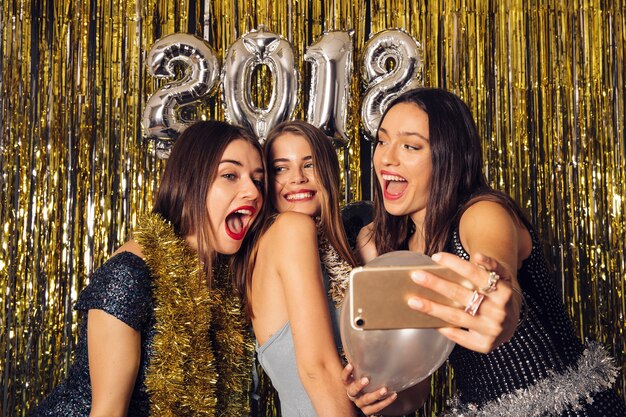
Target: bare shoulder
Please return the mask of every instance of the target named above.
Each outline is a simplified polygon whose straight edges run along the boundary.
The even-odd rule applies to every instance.
[[[316,236],[316,228],[315,221],[309,216],[301,213],[293,212],[285,212],[278,215],[275,220],[266,233],[265,240],[272,242],[271,246],[278,244],[284,245],[296,241],[306,240]]]
[[[520,262],[528,257],[532,248],[532,241],[529,232],[522,222],[504,206],[496,202],[490,201],[479,201],[469,207],[460,218],[459,231],[462,244],[473,252],[472,248],[478,242],[478,252],[488,252],[487,246],[495,252],[508,250],[517,256],[512,266],[520,267]]]
[[[483,200],[475,203],[468,207],[461,217],[460,222],[460,227],[466,226],[496,224],[509,225],[513,226],[518,223],[517,219],[502,205],[496,202]]]
[[[315,221],[309,216],[301,213],[288,211],[290,212],[279,213],[269,230],[277,231],[281,233],[286,232],[292,232],[310,230],[316,230]]]
[[[364,264],[368,262],[377,256],[378,256],[374,240],[374,228],[373,223],[369,223],[361,229],[357,237],[356,242],[356,246],[355,250],[360,262]]]
[[[141,258],[144,258],[141,247],[135,240],[131,239],[118,248],[113,254],[113,256],[118,254],[122,252],[129,252],[134,254]]]

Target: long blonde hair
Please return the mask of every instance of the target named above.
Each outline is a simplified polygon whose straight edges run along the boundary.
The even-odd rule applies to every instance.
[[[289,133],[303,137],[311,147],[313,163],[316,177],[320,186],[318,190],[321,204],[320,221],[321,232],[341,257],[353,267],[358,265],[348,243],[340,214],[340,196],[339,192],[340,176],[340,168],[336,151],[330,139],[318,128],[304,121],[295,120],[281,123],[270,132],[264,147],[265,162],[267,166],[273,142],[285,133]],[[247,266],[236,271],[236,281],[241,294],[246,294],[245,304],[248,317],[254,317],[250,303],[250,297],[252,274],[256,260],[259,239],[272,224],[279,211],[268,201],[263,224],[253,242],[249,251],[245,251],[248,258]],[[268,184],[273,181],[271,169],[268,168]]]

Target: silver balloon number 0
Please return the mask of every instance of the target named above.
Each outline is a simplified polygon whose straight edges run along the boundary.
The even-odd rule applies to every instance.
[[[334,138],[339,144],[346,146],[349,142],[347,131],[347,118],[350,99],[350,82],[352,71],[353,44],[352,39],[353,31],[334,31],[326,33],[316,42],[308,47],[304,56],[305,60],[311,63],[312,72],[307,115],[307,121],[320,128],[330,137]]]
[[[158,40],[153,46],[148,54],[147,61],[148,70],[151,75],[158,78],[176,78],[176,65],[181,65],[184,69],[184,76],[162,87],[151,96],[146,105],[143,115],[142,125],[146,136],[163,141],[173,141],[191,121],[187,122],[181,119],[177,113],[181,107],[192,104],[210,93],[217,84],[219,77],[219,63],[213,50],[207,42],[197,36],[181,33],[174,33]]]
[[[263,143],[268,132],[279,123],[293,117],[298,97],[298,73],[296,69],[293,50],[289,42],[274,33],[265,31],[262,25],[258,31],[252,31],[233,43],[226,53],[222,74],[223,94],[223,99],[226,117],[230,122],[248,127],[254,131]],[[254,69],[261,65],[267,65],[273,76],[272,89],[269,105],[266,109],[254,106],[251,90]]]
[[[370,138],[374,138],[384,112],[388,104],[396,97],[406,91],[423,85],[420,75],[422,64],[419,44],[410,34],[398,29],[380,31],[366,43],[364,54],[363,75],[367,88],[363,102],[361,112],[363,125]],[[389,65],[389,60],[393,60],[393,65]]]

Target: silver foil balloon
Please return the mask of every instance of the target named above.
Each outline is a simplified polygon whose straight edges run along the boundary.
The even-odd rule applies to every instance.
[[[223,70],[221,75],[223,87],[223,101],[227,120],[232,123],[248,127],[256,133],[262,143],[268,132],[279,123],[292,118],[296,107],[299,84],[294,57],[293,49],[289,42],[274,33],[265,31],[264,27],[260,26],[258,30],[246,34],[231,45],[226,53]],[[267,109],[262,109],[253,104],[251,88],[253,80],[253,70],[260,65],[267,65],[273,77],[271,98]]]
[[[183,33],[174,33],[158,40],[152,47],[147,58],[148,72],[153,76],[159,78],[176,78],[176,67],[182,65],[184,69],[184,76],[162,87],[153,94],[147,102],[143,115],[142,125],[146,136],[163,141],[171,141],[177,137],[191,121],[180,120],[178,111],[181,107],[194,103],[209,94],[218,85],[219,69],[219,63],[213,50],[207,42],[197,36]],[[166,149],[169,144],[162,144],[161,148]]]
[[[423,64],[419,44],[411,35],[399,29],[383,30],[376,34],[368,41],[364,49],[363,66],[364,80],[367,87],[361,109],[362,123],[370,139],[374,138],[384,112],[389,102],[402,93],[422,85],[421,73]],[[388,67],[388,60],[392,60],[394,64],[390,70]]]
[[[305,60],[311,63],[312,70],[307,115],[307,121],[323,130],[327,135],[343,146],[349,145],[349,138],[347,131],[347,121],[350,99],[350,86],[353,64],[353,49],[352,36],[355,31],[333,31],[326,33],[318,40],[308,47],[304,56]]]
[[[454,343],[433,329],[364,330],[353,327],[350,321],[350,296],[348,290],[342,304],[340,330],[344,353],[349,361],[354,367],[354,378],[369,377],[370,383],[364,388],[364,392],[372,392],[384,386],[393,392],[405,390],[427,378],[445,362],[455,345]],[[406,251],[386,253],[371,261],[367,266],[386,266],[419,265],[424,263],[422,259],[424,255]],[[384,280],[386,276],[382,275],[380,279]]]

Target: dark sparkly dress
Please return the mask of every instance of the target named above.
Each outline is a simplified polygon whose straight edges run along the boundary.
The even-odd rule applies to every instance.
[[[89,415],[91,402],[91,388],[88,361],[87,326],[87,315],[89,309],[99,309],[115,317],[141,333],[141,360],[136,381],[129,404],[128,416],[149,416],[149,401],[144,382],[146,369],[150,355],[151,342],[154,335],[154,305],[152,297],[151,274],[143,259],[129,252],[122,252],[111,258],[92,274],[89,285],[82,291],[74,308],[83,312],[77,347],[74,353],[74,361],[68,372],[67,379],[58,386],[53,391],[30,415],[35,416],[53,416],[76,417]]]
[[[518,278],[525,300],[525,306],[521,314],[525,317],[511,340],[488,354],[474,352],[457,345],[449,358],[455,374],[457,394],[445,416],[505,416],[509,417],[552,416],[626,416],[626,408],[623,401],[610,387],[614,381],[617,371],[611,359],[603,348],[592,342],[583,345],[576,336],[573,325],[567,314],[558,290],[549,272],[536,235],[532,230],[532,252],[518,272]],[[462,246],[457,229],[453,234],[447,250],[469,261],[469,256]]]

